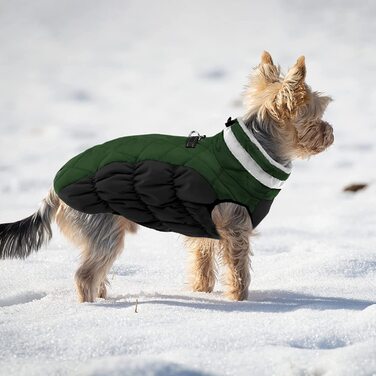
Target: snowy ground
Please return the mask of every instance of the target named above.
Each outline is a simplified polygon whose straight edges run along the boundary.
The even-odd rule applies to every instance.
[[[309,161],[297,162],[292,176],[273,206],[272,213],[259,228],[260,236],[254,239],[253,280],[248,301],[235,303],[222,298],[223,287],[220,283],[213,294],[190,293],[186,284],[186,265],[188,257],[179,236],[145,230],[127,240],[126,249],[111,271],[110,299],[92,304],[77,304],[72,278],[78,263],[78,251],[64,241],[56,229],[51,245],[24,261],[0,261],[0,375],[7,375],[273,375],[376,375],[376,107],[376,3],[371,1],[239,1],[39,1],[14,1],[0,3],[0,222],[16,221],[35,211],[40,200],[46,193],[57,170],[67,159],[89,146],[122,135],[151,132],[185,134],[194,128],[207,135],[219,132],[228,116],[240,116],[239,96],[251,67],[257,65],[261,50],[267,49],[283,67],[290,66],[301,53],[306,55],[309,82],[314,88],[331,94],[335,100],[327,112],[327,118],[335,127],[336,144],[327,152]],[[370,182],[369,188],[354,195],[340,192],[344,185],[354,182]]]

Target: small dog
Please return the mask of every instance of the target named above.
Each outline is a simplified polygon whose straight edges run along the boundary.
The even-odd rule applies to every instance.
[[[305,83],[306,70],[304,56],[300,57],[285,76],[281,76],[280,67],[275,65],[269,53],[263,52],[260,63],[253,71],[244,96],[246,112],[242,119],[242,124],[267,156],[275,165],[290,166],[291,161],[296,158],[305,158],[320,153],[330,146],[334,140],[332,127],[322,119],[325,110],[331,98],[314,91]],[[123,216],[109,213],[87,214],[69,207],[52,189],[42,203],[40,209],[33,215],[18,222],[0,225],[0,258],[25,258],[33,251],[37,250],[52,237],[50,223],[54,219],[64,235],[82,250],[82,263],[75,275],[78,297],[81,302],[93,302],[97,297],[106,299],[108,281],[106,276],[113,263],[122,251],[125,234],[137,232],[137,223]],[[227,269],[227,297],[233,300],[243,300],[247,298],[250,281],[250,260],[251,252],[249,239],[255,226],[248,210],[242,205],[231,202],[219,202],[210,213],[219,239],[200,237],[188,237],[186,242],[192,253],[192,279],[191,283],[193,291],[212,292],[215,284],[216,276],[214,259],[217,250]]]

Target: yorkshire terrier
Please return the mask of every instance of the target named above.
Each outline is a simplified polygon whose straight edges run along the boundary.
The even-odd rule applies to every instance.
[[[306,69],[304,56],[300,57],[286,75],[282,75],[279,66],[274,64],[269,52],[263,52],[260,63],[253,71],[244,94],[245,114],[241,120],[247,132],[251,135],[267,154],[267,158],[281,166],[290,166],[292,160],[317,154],[328,148],[334,142],[333,129],[322,117],[331,98],[314,91],[305,83]],[[119,215],[107,213],[89,214],[76,210],[69,206],[51,189],[38,211],[33,215],[18,222],[0,225],[0,258],[25,258],[33,251],[37,250],[52,237],[51,223],[54,219],[63,234],[82,250],[82,262],[75,276],[78,297],[81,302],[92,302],[97,298],[107,298],[107,274],[113,263],[122,251],[125,234],[137,232],[138,223]],[[211,210],[211,217],[218,235],[218,239],[201,237],[187,237],[186,243],[192,252],[192,263],[191,284],[193,291],[212,292],[216,281],[215,258],[217,251],[227,268],[226,280],[227,286],[226,296],[233,300],[243,300],[247,298],[250,281],[250,237],[255,226],[246,207],[232,202],[220,202]]]

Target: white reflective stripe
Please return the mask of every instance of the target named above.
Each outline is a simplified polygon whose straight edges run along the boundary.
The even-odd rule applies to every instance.
[[[273,189],[280,189],[284,183],[284,182],[272,176],[265,172],[247,152],[242,146],[236,138],[230,127],[223,130],[224,140],[228,148],[233,155],[248,172],[251,175],[261,183],[266,186]]]
[[[292,169],[291,163],[290,163],[286,166],[284,166],[273,159],[270,156],[261,145],[252,133],[247,127],[242,119],[243,118],[238,117],[237,120],[241,127],[253,144],[255,144],[260,151],[270,163],[284,172],[288,174],[290,174]]]

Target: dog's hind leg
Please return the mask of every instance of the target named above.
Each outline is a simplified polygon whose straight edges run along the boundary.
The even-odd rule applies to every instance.
[[[208,292],[212,292],[214,287],[216,278],[215,271],[215,262],[214,247],[216,240],[204,238],[187,238],[186,243],[190,250],[192,256],[190,281],[193,291]]]
[[[106,255],[103,254],[99,257],[97,257],[98,250],[94,248],[85,249],[82,255],[82,263],[75,275],[76,286],[78,297],[80,302],[93,302],[98,297],[103,298],[107,298],[107,290],[106,285],[107,281],[106,276],[108,271],[111,267],[116,258],[120,253],[122,249],[122,244],[109,249]],[[124,233],[119,238],[119,243],[123,243]]]
[[[92,218],[91,222],[85,229],[87,238],[87,242],[82,255],[82,264],[77,271],[75,277],[79,300],[83,302],[93,302],[97,296],[101,298],[107,298],[107,293],[106,284],[108,283],[107,274],[113,263],[123,250],[125,233],[135,227],[133,223],[122,217],[110,215],[100,215],[101,217]]]
[[[59,213],[58,211],[56,220],[63,233],[82,249],[82,262],[75,276],[78,297],[81,302],[93,302],[97,296],[104,298],[107,296],[106,287],[107,282],[106,276],[113,263],[122,251],[124,243],[124,236],[126,232],[130,233],[135,232],[137,228],[136,224],[120,216],[109,214],[95,214],[91,215],[78,212],[66,206]]]
[[[107,286],[109,283],[108,279],[106,277],[105,280],[101,282],[100,286],[99,287],[98,293],[98,297],[103,299],[107,299]]]
[[[219,244],[220,255],[228,270],[226,277],[226,281],[228,286],[228,290],[226,294],[231,300],[243,300],[247,298],[248,294],[248,289],[250,282],[250,258],[251,254],[249,238],[251,233],[252,227],[251,221],[247,211],[244,207],[231,203],[223,203],[216,206],[213,211],[212,216],[218,232],[221,237]]]

